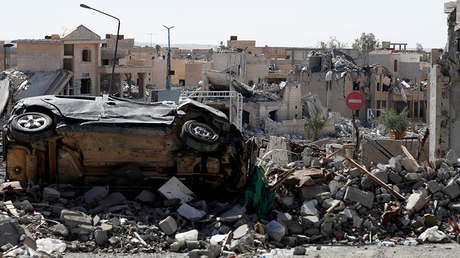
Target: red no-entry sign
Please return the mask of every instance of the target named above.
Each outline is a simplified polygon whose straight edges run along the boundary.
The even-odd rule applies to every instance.
[[[364,96],[359,92],[353,92],[349,94],[346,99],[346,103],[349,108],[353,110],[358,110],[362,108],[364,104]]]

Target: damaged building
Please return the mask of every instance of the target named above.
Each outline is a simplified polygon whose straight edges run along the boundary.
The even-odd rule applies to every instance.
[[[432,49],[432,55],[429,92],[430,101],[429,107],[430,151],[430,160],[437,158],[442,157],[452,148],[456,153],[460,153],[460,142],[457,137],[458,129],[460,125],[460,111],[457,99],[460,87],[459,66],[460,60],[458,54],[460,50],[460,1],[454,1],[445,3],[445,13],[447,14],[448,30],[448,40],[446,49]]]

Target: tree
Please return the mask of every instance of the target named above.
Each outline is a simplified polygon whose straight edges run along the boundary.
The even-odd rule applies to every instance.
[[[319,136],[319,134],[321,131],[326,125],[329,120],[329,118],[323,118],[323,113],[321,112],[316,112],[311,118],[307,119],[305,119],[304,127],[306,138],[309,139],[312,131],[313,133],[313,139],[314,141],[318,140]]]
[[[380,43],[373,33],[362,33],[360,37],[361,38],[356,39],[352,46],[354,49],[358,49],[360,52],[362,56],[364,56],[365,60],[365,64],[367,64],[367,58],[370,52],[376,49],[380,46]]]
[[[425,51],[421,43],[416,43],[416,51],[423,55],[420,58],[420,62],[430,62],[431,57],[431,53]]]
[[[346,46],[348,45],[344,42],[339,41],[335,36],[331,36],[327,42],[322,41],[319,43],[319,47],[324,50],[329,49],[340,49],[348,47]]]
[[[387,131],[391,131],[395,134],[395,138],[398,139],[402,136],[409,126],[409,122],[407,117],[409,112],[407,107],[403,107],[405,108],[399,113],[392,109],[384,111],[382,115],[379,117],[378,122],[384,126]]]
[[[416,43],[416,51],[419,53],[425,53],[425,51],[421,43]]]

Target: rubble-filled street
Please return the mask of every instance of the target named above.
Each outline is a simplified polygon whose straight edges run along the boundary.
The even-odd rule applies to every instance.
[[[0,30],[0,257],[396,257],[457,257],[460,250],[460,101],[460,1],[411,0],[385,3],[373,0],[338,1],[236,1],[224,4],[187,1],[130,3],[114,0],[109,5],[100,1],[34,1],[16,0],[2,3],[4,30]]]

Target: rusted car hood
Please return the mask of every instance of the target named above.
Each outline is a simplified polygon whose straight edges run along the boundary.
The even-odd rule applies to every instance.
[[[126,99],[104,96],[61,96],[47,95],[45,96],[33,97],[20,100],[15,106],[15,109],[37,106],[46,108],[50,110],[56,115],[65,118],[78,120],[86,124],[91,123],[125,123],[148,124],[158,124],[169,125],[173,123],[176,117],[186,113],[191,109],[196,111],[210,113],[224,120],[228,120],[227,116],[222,112],[209,106],[203,104],[190,99],[187,99],[179,104],[172,102],[157,102],[151,103],[137,102]]]

